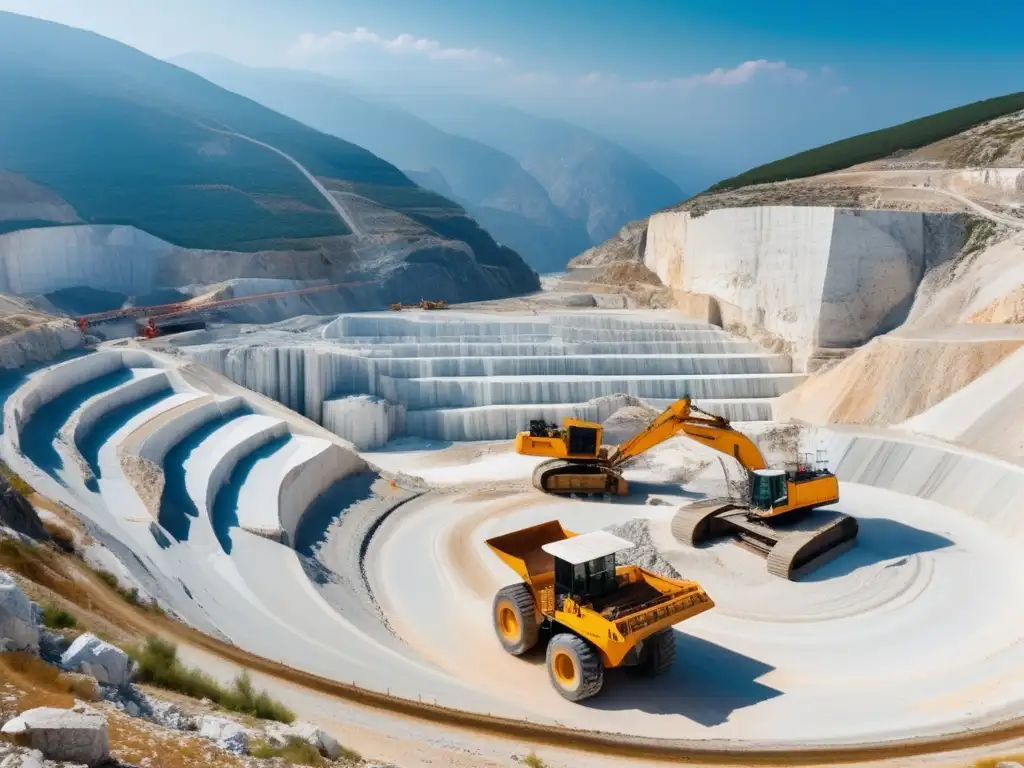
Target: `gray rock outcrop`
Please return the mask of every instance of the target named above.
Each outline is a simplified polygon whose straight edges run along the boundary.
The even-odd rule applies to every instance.
[[[40,630],[40,612],[38,606],[26,596],[20,587],[8,573],[0,571],[0,651],[29,651],[34,653],[38,651]]]
[[[91,634],[83,634],[78,637],[61,657],[61,665],[66,670],[85,673],[93,677],[100,683],[122,687],[130,681],[131,663],[129,656],[122,650]]]
[[[206,715],[202,720],[199,731],[200,736],[214,741],[219,748],[231,754],[244,754],[248,746],[248,735],[244,728],[234,721]]]
[[[107,727],[104,717],[98,713],[44,707],[27,711],[6,723],[0,730],[4,734],[23,737],[32,749],[37,749],[48,759],[97,766],[109,758],[109,745]]]
[[[16,490],[12,486],[5,476],[0,475],[0,524],[38,541],[49,539],[49,535],[32,505]]]

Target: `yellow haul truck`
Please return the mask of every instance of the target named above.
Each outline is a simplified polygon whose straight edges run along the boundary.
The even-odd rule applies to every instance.
[[[714,603],[697,582],[662,577],[633,565],[616,566],[616,553],[634,547],[632,543],[603,530],[579,535],[564,529],[558,521],[551,521],[486,540],[491,550],[521,577],[523,582],[499,589],[493,604],[493,619],[497,637],[507,652],[518,657],[535,647],[543,635],[549,638],[546,657],[551,684],[565,698],[575,702],[597,694],[603,685],[604,668],[629,667],[641,675],[664,674],[672,665],[676,654],[672,626],[713,607]]]

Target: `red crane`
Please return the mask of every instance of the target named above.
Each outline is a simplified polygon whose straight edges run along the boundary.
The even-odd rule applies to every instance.
[[[141,335],[149,339],[161,334],[157,322],[189,315],[206,313],[243,304],[292,296],[326,292],[346,287],[370,285],[370,282],[348,282],[266,293],[234,298],[208,301],[191,300],[161,305],[126,308],[84,315],[78,317],[78,325],[82,331],[101,323],[129,318],[145,317],[146,321],[141,330]]]

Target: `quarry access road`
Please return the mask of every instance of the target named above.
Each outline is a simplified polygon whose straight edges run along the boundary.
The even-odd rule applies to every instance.
[[[918,442],[838,443],[844,508],[862,519],[862,537],[857,547],[806,581],[791,583],[768,578],[762,560],[730,544],[684,552],[665,535],[669,516],[697,492],[713,493],[716,477],[698,478],[682,493],[676,471],[687,462],[681,440],[666,445],[627,476],[663,504],[644,505],[645,494],[610,504],[554,499],[526,489],[532,461],[511,452],[469,450],[461,461],[432,463],[432,451],[406,451],[388,468],[425,476],[438,490],[409,502],[379,527],[366,526],[367,578],[398,639],[367,628],[355,611],[334,606],[295,549],[238,527],[238,501],[263,480],[255,467],[280,452],[280,444],[250,445],[244,423],[265,427],[280,419],[298,428],[301,420],[278,405],[273,415],[234,414],[228,421],[186,431],[186,443],[163,458],[166,508],[152,520],[120,459],[133,435],[199,391],[166,392],[158,399],[125,402],[123,382],[157,378],[153,374],[112,377],[92,374],[64,396],[32,388],[43,400],[29,417],[5,419],[5,456],[19,473],[48,487],[101,530],[126,562],[137,562],[165,585],[169,605],[193,623],[240,646],[233,651],[195,635],[190,642],[297,686],[306,706],[336,713],[338,699],[496,739],[510,738],[643,759],[685,759],[744,765],[836,762],[915,754],[1020,734],[1014,670],[1024,667],[1024,649],[1015,650],[1024,616],[1009,593],[1022,577],[1013,542],[989,529],[1013,524],[1014,487],[973,467],[957,468],[947,454],[917,458]],[[490,596],[513,576],[481,544],[485,537],[553,516],[580,530],[641,517],[651,519],[651,535],[663,557],[706,586],[719,607],[678,628],[678,666],[666,677],[646,684],[610,674],[606,695],[584,706],[569,705],[551,691],[539,663],[505,656],[490,631]],[[117,406],[79,443],[60,436],[84,405],[115,397]],[[223,493],[211,490],[219,459],[236,449],[249,455],[223,479]],[[1001,511],[995,520],[959,506],[977,485],[988,489],[984,505]],[[222,394],[245,394],[209,372],[187,380]],[[334,512],[350,511],[366,497],[350,491]],[[66,459],[79,450],[99,481],[89,484],[83,464]],[[154,523],[173,523],[173,540],[157,538]],[[143,353],[134,351],[131,364],[140,370]],[[87,374],[88,357],[72,369]],[[384,451],[367,457],[383,466]],[[954,477],[957,490],[937,482]]]
[[[283,151],[269,144],[237,132],[214,128],[209,126],[203,126],[209,130],[227,136],[244,140],[276,153],[296,167],[317,191],[321,194],[331,207],[345,223],[356,237],[361,239],[365,237],[365,233],[341,202],[333,196],[329,190],[304,166],[291,156]]]
[[[978,214],[994,222],[1024,231],[1024,220],[997,213],[969,197],[949,189],[941,185],[945,177],[956,173],[957,169],[947,169],[942,171],[928,170],[916,170],[880,169],[871,171],[859,170],[838,171],[822,175],[824,179],[840,177],[847,178],[859,178],[872,183],[876,178],[899,177],[912,179],[919,178],[923,179],[925,183],[895,184],[868,184],[876,189],[899,190],[914,189],[952,199],[969,208]],[[1024,169],[1006,169],[1010,170],[1020,170],[1024,175]],[[935,185],[937,175],[940,186]]]

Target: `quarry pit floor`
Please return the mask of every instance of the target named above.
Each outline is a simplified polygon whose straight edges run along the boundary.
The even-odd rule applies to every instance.
[[[678,506],[724,491],[721,466],[687,441],[673,438],[626,472],[635,494],[612,502],[549,498],[528,486],[535,459],[515,455],[506,441],[473,442],[403,438],[357,456],[316,424],[225,379],[174,358],[128,346],[111,347],[35,372],[10,393],[4,407],[3,457],[42,492],[74,509],[149,593],[159,596],[184,622],[245,651],[309,674],[399,700],[558,729],[601,733],[606,739],[714,750],[840,748],[935,738],[1014,721],[1024,705],[1018,683],[1024,663],[1024,609],[1014,597],[1024,566],[1016,554],[1014,521],[963,500],[981,494],[988,510],[1009,509],[1023,472],[994,459],[893,431],[823,430],[841,481],[840,510],[859,518],[861,531],[856,547],[797,583],[769,577],[762,559],[726,541],[701,550],[685,549],[672,538],[668,523]],[[644,519],[657,552],[685,578],[698,580],[716,602],[715,609],[676,626],[677,662],[668,675],[650,682],[610,672],[601,695],[580,705],[565,702],[548,685],[542,655],[514,658],[504,655],[491,629],[490,605],[495,591],[515,578],[482,544],[490,536],[551,518],[581,532]],[[280,523],[284,533],[265,530],[287,516],[280,491],[314,481],[330,467],[339,480],[300,509],[298,525]],[[160,469],[160,492],[147,500],[147,477],[127,456],[133,452]],[[345,453],[338,466],[328,463],[332,451]]]

